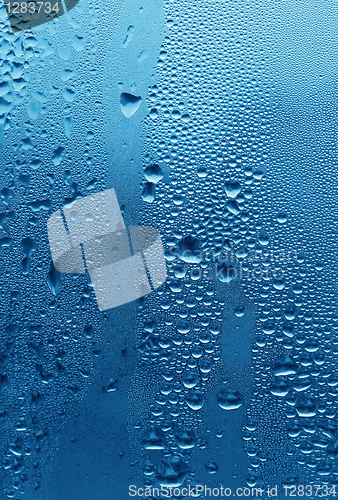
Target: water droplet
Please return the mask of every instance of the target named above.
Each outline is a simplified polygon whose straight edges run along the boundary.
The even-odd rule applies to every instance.
[[[201,251],[199,240],[190,235],[188,235],[180,240],[177,246],[177,254],[181,260],[188,263],[192,263],[199,264],[202,259],[202,249]]]
[[[136,96],[132,94],[126,93],[122,93],[120,97],[120,106],[123,114],[128,118],[129,118],[134,114],[136,113],[140,106],[142,102],[142,98],[140,96]]]
[[[236,390],[227,389],[223,389],[218,393],[217,400],[217,401],[220,407],[225,410],[231,410],[238,409],[241,405],[242,407],[243,402],[241,394]]]
[[[277,221],[282,224],[283,224],[287,221],[288,217],[286,213],[287,212],[280,212],[277,216]]]
[[[202,407],[204,403],[204,397],[201,391],[194,389],[192,389],[186,397],[186,401],[189,407],[194,410],[200,410]]]

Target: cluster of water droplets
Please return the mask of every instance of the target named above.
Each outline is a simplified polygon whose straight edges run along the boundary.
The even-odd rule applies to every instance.
[[[84,9],[82,4],[64,19],[49,23],[42,29],[15,34],[11,32],[4,4],[0,10],[0,137],[2,135],[0,200],[1,298],[1,328],[3,332],[0,345],[1,448],[2,464],[2,487],[7,498],[21,498],[25,493],[37,499],[51,469],[51,459],[57,450],[59,430],[78,400],[83,397],[95,374],[94,365],[101,352],[97,345],[101,332],[101,323],[87,278],[80,275],[61,275],[54,267],[50,259],[46,225],[49,215],[63,205],[78,198],[104,189],[106,180],[104,170],[107,160],[101,141],[101,126],[94,110],[90,112],[92,99],[96,99],[96,106],[101,105],[100,84],[97,90],[88,79],[88,70],[93,78],[97,75],[96,53],[98,45],[97,26],[93,20],[97,19],[98,7],[91,4]],[[111,390],[107,373],[107,392]],[[80,62],[84,56],[87,63]]]
[[[199,439],[199,429],[203,421],[203,403],[222,365],[227,365],[227,352],[221,352],[219,340],[224,309],[230,306],[222,300],[218,280],[225,287],[236,280],[255,305],[255,336],[252,348],[252,397],[246,406],[247,420],[244,424],[242,438],[248,458],[247,485],[264,487],[268,484],[336,484],[337,429],[333,422],[336,416],[337,377],[335,364],[337,317],[333,312],[335,293],[328,269],[337,254],[321,247],[318,225],[313,229],[311,207],[305,200],[309,199],[327,215],[311,181],[311,168],[306,174],[308,183],[298,187],[304,171],[299,166],[299,152],[295,149],[291,166],[294,135],[285,136],[283,128],[299,110],[296,99],[285,112],[290,89],[278,80],[280,95],[276,94],[276,81],[268,71],[269,37],[261,38],[265,25],[252,26],[257,5],[225,4],[219,11],[211,1],[198,6],[187,1],[178,11],[176,3],[165,3],[169,35],[165,38],[158,60],[158,83],[151,88],[147,100],[149,113],[145,123],[148,143],[144,149],[145,179],[142,197],[150,206],[144,208],[143,222],[157,227],[164,237],[169,278],[165,287],[147,301],[147,307],[140,312],[138,334],[141,366],[146,375],[138,375],[131,398],[147,379],[158,395],[146,399],[145,405],[150,405],[148,422],[141,425],[130,420],[140,432],[145,450],[162,449],[163,455],[151,475],[145,472],[145,485],[164,484],[156,471],[164,467],[163,461],[182,461],[182,472],[188,468],[191,450],[205,446],[203,439]],[[222,409],[235,411],[243,405],[241,387],[227,387],[218,392],[217,402]],[[325,229],[331,248],[336,220],[331,211]],[[169,468],[167,480],[181,483],[183,476]],[[194,437],[188,450],[179,442],[182,434]],[[304,113],[299,117],[304,127],[317,128]],[[245,315],[245,307],[237,303],[233,313],[238,317]],[[322,148],[322,176],[328,175],[324,165],[328,155]],[[303,158],[311,165],[314,160],[306,150]],[[151,171],[157,172],[156,182],[147,176]],[[195,482],[194,471],[190,470],[188,481]],[[328,105],[322,115],[332,114]],[[305,103],[311,110],[311,96]],[[211,472],[218,473],[216,463]],[[329,263],[325,273],[324,259]]]

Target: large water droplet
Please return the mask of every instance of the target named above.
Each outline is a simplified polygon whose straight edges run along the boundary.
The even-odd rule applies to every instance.
[[[229,283],[234,279],[236,274],[235,269],[231,266],[230,266],[223,264],[219,264],[221,265],[217,265],[216,272],[218,280],[222,282],[223,283]]]
[[[180,429],[176,434],[176,438],[178,445],[181,449],[190,449],[194,447],[197,441],[194,430],[186,429]]]
[[[148,166],[145,170],[144,174],[146,179],[150,182],[155,184],[159,182],[163,177],[163,174],[159,165],[155,164],[154,165]]]
[[[240,393],[238,391],[229,389],[222,389],[219,393],[217,397],[217,401],[220,407],[225,410],[231,410],[238,409],[243,403],[242,397]]]
[[[231,198],[236,198],[236,196],[240,193],[241,189],[239,182],[235,181],[229,181],[225,183],[225,188],[227,196]]]
[[[122,93],[120,97],[120,106],[123,113],[127,118],[131,117],[139,108],[142,102],[142,98],[140,96],[136,96],[132,94],[126,93]]]
[[[188,388],[192,388],[196,385],[198,381],[198,377],[197,374],[191,371],[187,371],[189,372],[185,372],[182,378],[182,382],[185,387]]]
[[[200,247],[199,240],[190,235],[188,235],[180,240],[177,246],[177,254],[182,261],[189,263],[200,263],[202,259],[202,251]]]
[[[189,407],[194,410],[198,410],[201,409],[204,403],[204,397],[201,391],[193,389],[192,389],[186,397],[186,401]]]

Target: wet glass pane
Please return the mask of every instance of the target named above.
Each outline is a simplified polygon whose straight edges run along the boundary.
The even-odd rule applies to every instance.
[[[0,8],[0,499],[43,500],[126,500],[130,498],[249,498],[324,497],[332,499],[338,494],[337,353],[337,157],[338,4],[332,0],[146,0],[99,2],[88,0],[15,2],[4,0]]]

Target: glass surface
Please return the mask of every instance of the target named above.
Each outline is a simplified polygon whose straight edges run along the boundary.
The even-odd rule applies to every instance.
[[[0,5],[0,327],[0,499],[55,500],[126,500],[130,498],[269,498],[338,496],[337,345],[337,158],[338,4],[332,0],[127,0],[123,1],[5,2]]]

